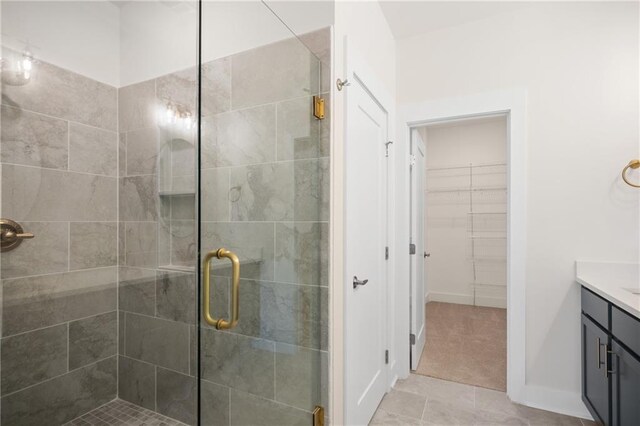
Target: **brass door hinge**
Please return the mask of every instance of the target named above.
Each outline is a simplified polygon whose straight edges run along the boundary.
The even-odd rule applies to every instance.
[[[325,117],[325,106],[324,99],[319,96],[313,96],[313,116],[319,120],[323,120]]]
[[[313,426],[324,426],[324,408],[321,406],[316,406],[313,412]]]

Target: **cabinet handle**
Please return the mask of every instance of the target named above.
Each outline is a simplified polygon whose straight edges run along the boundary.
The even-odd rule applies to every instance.
[[[601,358],[601,349],[602,345],[601,340],[598,336],[597,341],[597,368],[600,369],[601,369],[602,363],[603,365]]]
[[[609,370],[609,354],[614,354],[615,356],[615,352],[608,350],[608,346],[607,349],[605,352],[605,377],[609,378],[610,374],[614,374],[616,371],[612,369],[613,370]]]

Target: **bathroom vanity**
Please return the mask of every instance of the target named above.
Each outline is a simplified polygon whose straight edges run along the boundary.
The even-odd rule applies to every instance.
[[[605,425],[622,426],[635,426],[640,425],[640,265],[629,263],[576,262],[576,281],[581,285],[582,399],[595,419]]]

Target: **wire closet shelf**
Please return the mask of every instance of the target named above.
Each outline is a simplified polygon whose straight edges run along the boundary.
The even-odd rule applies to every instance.
[[[450,217],[438,219],[450,221],[452,228],[458,224],[466,227],[469,252],[467,259],[470,265],[472,277],[470,284],[474,305],[478,305],[479,298],[506,297],[506,254],[507,188],[506,184],[507,168],[506,163],[483,163],[479,164],[469,163],[470,164],[427,168],[428,184],[435,182],[435,185],[428,186],[426,192],[430,202],[456,205],[455,214]],[[464,219],[464,225],[459,221]]]

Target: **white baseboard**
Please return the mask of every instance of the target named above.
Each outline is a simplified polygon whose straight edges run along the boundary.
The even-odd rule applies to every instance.
[[[507,302],[506,298],[499,298],[491,297],[477,296],[475,303],[477,306],[490,307],[506,309],[507,307]]]
[[[436,292],[429,292],[429,301],[459,304],[472,304],[473,300],[472,296],[461,294],[450,293]]]
[[[518,402],[530,407],[586,419],[593,420],[581,398],[581,394],[572,392],[563,391],[542,387],[530,385],[524,385],[523,400]]]
[[[425,293],[424,302],[425,304],[429,302],[431,300],[430,297],[430,293],[428,292]]]
[[[472,295],[459,294],[453,293],[429,292],[427,295],[429,301],[434,301],[448,303],[471,305],[475,303]],[[501,308],[507,308],[507,302],[505,298],[498,298],[477,296],[475,302],[476,306],[481,306]]]

